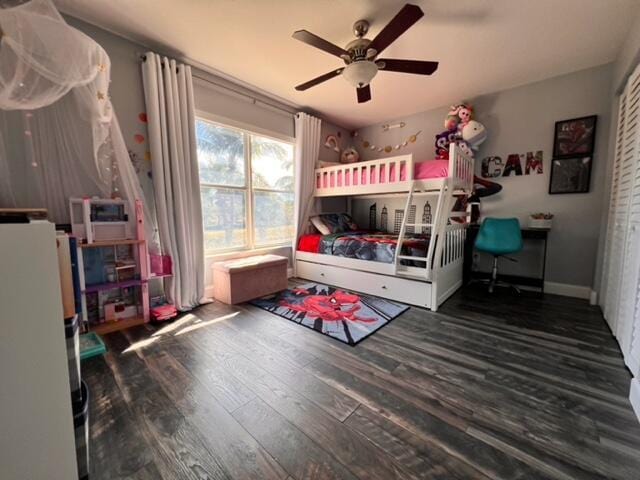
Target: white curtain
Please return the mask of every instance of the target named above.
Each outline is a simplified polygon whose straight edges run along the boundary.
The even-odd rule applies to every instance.
[[[320,147],[321,127],[321,120],[303,112],[298,112],[295,117],[295,135],[296,139],[295,150],[295,187],[294,220],[296,231],[293,248],[294,258],[297,247],[299,236],[305,233],[308,226],[308,219],[316,210],[316,200],[313,195],[315,178],[314,173]]]
[[[195,131],[195,120],[192,78],[190,67],[148,51],[142,66],[155,198],[161,249],[173,259],[173,276],[165,285],[165,295],[181,310],[187,310],[199,304],[204,295],[204,259],[203,232]]]
[[[27,3],[0,9],[0,167],[0,206],[47,207],[50,219],[58,223],[67,223],[69,218],[68,198],[72,196],[101,195],[122,197],[130,201],[130,213],[135,212],[135,201],[144,197],[124,143],[108,93],[110,77],[110,60],[103,48],[92,39],[66,23],[50,0],[32,0]],[[149,246],[153,251],[154,221],[145,207],[145,216]]]

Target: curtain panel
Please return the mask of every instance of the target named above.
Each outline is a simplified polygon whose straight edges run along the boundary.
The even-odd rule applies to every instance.
[[[294,261],[299,237],[306,232],[309,223],[308,218],[317,211],[317,201],[313,195],[315,179],[314,172],[319,153],[321,132],[321,120],[309,114],[300,112],[295,115],[295,186],[294,219],[295,232],[293,248]]]
[[[171,255],[173,263],[173,276],[165,284],[165,295],[180,310],[185,311],[197,306],[204,296],[204,259],[202,214],[199,183],[195,129],[195,115],[191,67],[148,51],[142,66],[154,189],[160,242],[163,253]]]

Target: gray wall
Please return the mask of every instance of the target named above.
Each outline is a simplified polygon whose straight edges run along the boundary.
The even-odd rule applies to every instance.
[[[608,159],[612,64],[574,73],[468,100],[474,105],[477,119],[487,127],[489,137],[476,154],[477,175],[481,158],[491,155],[500,155],[505,161],[508,154],[542,150],[544,155],[544,174],[502,177],[496,180],[503,185],[503,191],[498,195],[485,199],[482,204],[482,215],[503,217],[516,216],[525,224],[530,213],[542,211],[555,213],[554,225],[550,235],[547,265],[547,281],[582,286],[591,286],[593,281],[605,187],[605,175]],[[549,195],[548,190],[554,128],[555,121],[594,114],[599,116],[590,192],[585,194]],[[363,149],[361,143],[357,147],[365,160],[413,152],[415,160],[428,160],[434,157],[434,135],[444,130],[443,124],[448,108],[444,107],[392,120],[383,123],[406,122],[405,128],[384,132],[379,124],[360,129],[357,134],[360,141],[367,140],[379,146],[400,144],[408,135],[421,131],[416,142],[404,149],[386,154]],[[505,265],[504,271],[529,269],[537,254],[532,244],[522,255],[522,262],[519,266]]]
[[[320,147],[318,159],[322,161],[332,162],[336,162],[340,161],[341,152],[337,152],[332,148],[325,147],[327,136],[332,135],[336,136],[338,139],[340,149],[343,150],[353,145],[353,140],[350,132],[343,128],[323,120],[321,128]]]

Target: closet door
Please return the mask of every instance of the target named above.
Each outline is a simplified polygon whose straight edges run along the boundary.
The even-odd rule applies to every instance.
[[[640,281],[636,286],[636,292],[634,304],[635,304],[634,308],[632,329],[631,336],[631,347],[628,355],[625,355],[625,362],[631,371],[634,377],[640,378]]]
[[[613,248],[621,247],[621,259],[616,263],[620,265],[619,278],[615,282],[613,295],[617,305],[612,305],[610,311],[614,311],[614,331],[627,362],[631,361],[631,350],[636,320],[638,287],[640,271],[640,67],[638,67],[629,79],[626,90],[625,125],[623,130],[621,163],[617,188],[618,200],[616,204],[616,214],[614,222]],[[621,238],[623,244],[617,244]]]
[[[615,326],[618,301],[617,294],[620,276],[624,238],[622,234],[621,213],[620,190],[626,121],[627,94],[626,89],[624,93],[620,96],[614,160],[608,218],[607,239],[605,249],[605,261],[603,270],[604,300],[604,315],[611,329],[615,333]]]
[[[627,255],[625,259],[625,266],[621,288],[621,295],[620,308],[618,314],[618,330],[617,334],[624,356],[625,363],[636,377],[640,375],[640,221],[631,223],[629,231]],[[637,199],[640,201],[640,191]],[[640,217],[640,213],[636,214]]]
[[[633,166],[631,175],[633,186],[629,203],[627,246],[625,253],[623,276],[621,286],[621,299],[618,314],[619,320],[617,334],[620,340],[626,363],[635,375],[640,375],[640,64],[629,80],[629,98],[634,100],[629,102],[629,108],[635,108],[638,114],[633,153]]]

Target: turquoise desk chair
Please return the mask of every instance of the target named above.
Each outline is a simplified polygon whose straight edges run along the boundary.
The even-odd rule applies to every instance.
[[[490,278],[487,282],[489,286],[489,292],[492,293],[496,285],[501,286],[508,286],[513,288],[519,292],[518,288],[504,282],[498,282],[497,278],[498,268],[498,258],[503,256],[521,251],[523,247],[523,242],[519,220],[516,218],[486,218],[482,223],[475,241],[475,248],[480,251],[488,253],[494,256],[492,273]],[[517,261],[508,257],[504,257],[512,261]]]

